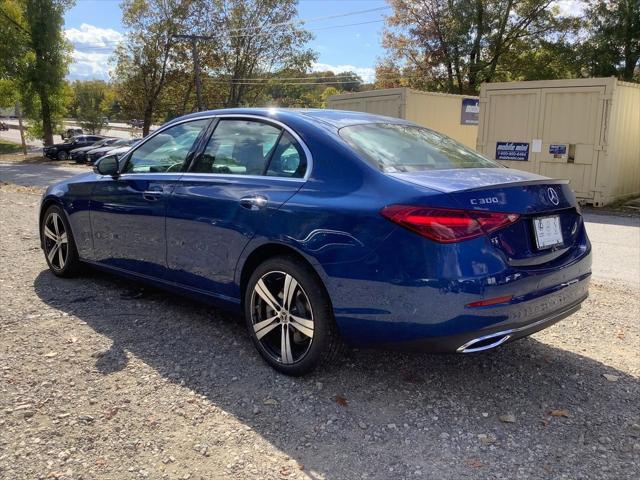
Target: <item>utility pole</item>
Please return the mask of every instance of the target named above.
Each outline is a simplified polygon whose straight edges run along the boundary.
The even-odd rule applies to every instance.
[[[194,78],[196,90],[196,94],[198,111],[204,110],[204,107],[202,99],[200,69],[199,55],[197,43],[198,40],[210,40],[214,38],[210,36],[194,35],[186,35],[174,34],[172,38],[184,40],[188,40],[191,42],[193,62],[194,62]]]
[[[192,46],[192,53],[194,65],[194,72],[196,93],[198,109],[198,111],[204,110],[203,105],[201,91],[200,67],[199,60],[197,44],[197,38],[191,38]]]

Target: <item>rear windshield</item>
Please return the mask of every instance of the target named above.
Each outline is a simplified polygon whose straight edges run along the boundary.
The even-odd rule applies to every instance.
[[[426,128],[409,125],[381,124],[364,124],[345,127],[339,130],[339,135],[367,160],[385,172],[390,173],[463,168],[499,168],[501,165],[482,156],[470,149],[445,136]]]

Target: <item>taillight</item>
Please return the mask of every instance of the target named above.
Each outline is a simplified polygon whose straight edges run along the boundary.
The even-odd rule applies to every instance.
[[[519,218],[518,214],[453,209],[449,209],[402,205],[391,205],[382,209],[381,214],[386,218],[427,238],[442,243],[452,243],[475,238],[490,233],[514,223]]]

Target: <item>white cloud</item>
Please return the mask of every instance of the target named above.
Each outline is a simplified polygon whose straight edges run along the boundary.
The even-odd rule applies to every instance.
[[[375,69],[371,67],[358,67],[353,65],[345,64],[334,65],[323,63],[319,63],[315,62],[312,66],[312,71],[318,72],[331,70],[335,73],[350,71],[355,73],[361,77],[365,82],[373,82],[375,78]]]
[[[584,0],[558,0],[554,2],[554,3],[559,9],[561,15],[566,16],[580,16],[584,11],[586,5]]]
[[[123,34],[115,30],[97,27],[89,24],[84,23],[78,28],[65,29],[65,36],[73,46],[74,50],[72,54],[73,58],[73,62],[70,66],[69,79],[108,79],[109,75],[109,59],[118,43],[124,39]]]
[[[75,45],[81,45],[86,47],[101,48],[114,48],[124,37],[122,33],[112,29],[104,29],[90,24],[82,23],[79,29],[72,28],[65,30],[65,35],[68,40]]]

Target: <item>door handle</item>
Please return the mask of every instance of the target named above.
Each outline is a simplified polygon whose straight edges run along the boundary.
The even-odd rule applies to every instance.
[[[148,190],[143,192],[143,197],[145,200],[152,201],[156,201],[160,199],[164,194],[164,191],[160,190]]]
[[[261,195],[251,195],[240,198],[240,205],[244,208],[251,210],[259,210],[263,209],[267,206],[268,202],[268,197]]]

